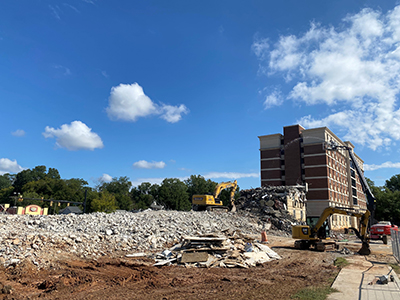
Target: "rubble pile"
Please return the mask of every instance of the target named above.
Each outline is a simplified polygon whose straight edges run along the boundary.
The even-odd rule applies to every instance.
[[[256,266],[258,264],[281,258],[277,253],[272,250],[266,245],[259,242],[255,242],[249,237],[238,232],[234,231],[225,235],[207,235],[187,237],[183,237],[183,242],[175,246],[156,255],[156,266],[175,264],[187,267],[199,267],[212,268],[217,267],[230,268],[234,267],[247,268]]]
[[[238,211],[244,211],[260,216],[260,220],[266,224],[270,223],[273,229],[281,230],[291,235],[292,225],[294,223],[300,223],[290,215],[287,210],[287,201],[292,201],[293,198],[297,201],[306,202],[306,194],[302,186],[297,187],[287,186],[265,186],[253,189],[241,190],[241,196],[235,201],[236,207]]]
[[[85,258],[96,258],[107,255],[113,255],[121,251],[126,253],[143,252],[154,252],[163,249],[168,245],[179,243],[186,236],[195,236],[219,232],[226,229],[233,230],[239,230],[244,234],[259,234],[264,226],[258,218],[230,213],[194,212],[160,211],[147,210],[139,213],[127,212],[119,212],[110,214],[98,213],[79,215],[54,215],[44,216],[0,214],[0,264],[5,266],[18,264],[25,259],[29,259],[34,264],[40,267],[51,264],[50,260],[70,254]]]

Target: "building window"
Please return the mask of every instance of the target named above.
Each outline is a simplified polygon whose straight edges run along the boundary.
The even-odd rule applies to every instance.
[[[293,210],[293,217],[296,218],[296,210]]]
[[[358,202],[356,197],[353,197],[353,205],[358,205]]]

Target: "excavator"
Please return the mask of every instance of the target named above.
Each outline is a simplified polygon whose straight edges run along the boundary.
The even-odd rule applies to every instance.
[[[195,211],[205,210],[210,211],[224,211],[229,212],[229,207],[223,206],[223,202],[219,198],[219,197],[223,189],[231,188],[230,196],[231,212],[236,212],[236,207],[234,203],[234,195],[237,188],[237,180],[231,182],[223,182],[217,185],[213,195],[193,195],[192,200],[192,209]]]
[[[369,187],[361,169],[358,165],[351,148],[347,146],[342,146],[332,141],[324,144],[324,148],[329,151],[336,151],[339,149],[343,149],[348,151],[350,158],[357,173],[364,193],[366,195],[367,209],[364,214],[347,208],[329,207],[324,210],[315,225],[298,225],[292,226],[292,237],[296,239],[301,239],[295,241],[295,248],[302,249],[307,249],[311,247],[318,251],[325,251],[326,248],[330,246],[336,246],[335,242],[330,242],[327,238],[327,221],[329,217],[334,214],[348,215],[356,217],[359,222],[360,231],[355,228],[348,228],[353,230],[362,243],[362,248],[357,252],[362,255],[369,255],[371,252],[369,244],[370,239],[369,232],[374,215],[376,204],[376,199]]]
[[[346,215],[356,217],[359,222],[360,231],[355,228],[351,228],[362,243],[362,247],[359,251],[359,254],[364,255],[369,255],[371,251],[369,247],[369,237],[367,232],[370,213],[368,209],[365,213],[356,212],[349,209],[343,208],[327,207],[323,212],[315,225],[310,227],[309,225],[296,225],[292,227],[292,237],[299,240],[295,240],[295,248],[305,250],[311,247],[318,251],[324,251],[329,247],[336,247],[336,243],[333,241],[329,241],[326,230],[328,217],[334,214]]]

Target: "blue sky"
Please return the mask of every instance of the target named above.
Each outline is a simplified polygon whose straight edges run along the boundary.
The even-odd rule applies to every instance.
[[[399,147],[400,133],[399,91],[400,87],[400,8],[395,1],[178,1],[30,0],[9,1],[0,3],[0,138],[0,174],[13,173],[40,165],[58,169],[63,178],[84,178],[92,186],[115,177],[128,176],[135,186],[144,181],[159,183],[165,178],[186,178],[192,174],[201,175],[218,182],[237,179],[241,189],[260,186],[259,169],[259,135],[282,133],[282,127],[298,123],[307,128],[327,126],[343,140],[349,140],[356,146],[355,151],[365,162],[366,176],[381,185],[393,175],[400,173]]]

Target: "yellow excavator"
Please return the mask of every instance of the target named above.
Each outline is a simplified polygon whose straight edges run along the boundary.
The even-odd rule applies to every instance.
[[[318,251],[324,251],[329,247],[336,248],[336,243],[330,240],[327,234],[327,220],[331,215],[336,214],[346,215],[356,217],[359,222],[360,231],[355,228],[348,228],[353,230],[362,243],[362,248],[357,252],[362,255],[368,255],[371,253],[369,245],[369,236],[367,232],[370,213],[368,209],[365,213],[356,212],[345,208],[340,208],[328,207],[323,212],[315,225],[310,226],[308,225],[298,225],[292,226],[292,237],[300,240],[296,240],[294,244],[295,248],[304,250],[306,249],[313,248]]]
[[[295,241],[295,247],[301,249],[308,249],[309,247],[313,247],[319,251],[324,251],[327,246],[337,245],[335,243],[327,241],[327,237],[326,230],[328,226],[327,221],[328,217],[334,214],[350,215],[356,217],[359,222],[359,231],[355,228],[348,228],[353,230],[362,243],[362,248],[357,252],[362,255],[369,255],[371,252],[369,244],[370,239],[369,230],[373,219],[376,206],[376,199],[368,185],[361,169],[358,165],[351,147],[340,145],[332,141],[329,142],[323,144],[324,148],[329,151],[336,151],[340,149],[347,150],[349,154],[352,163],[357,173],[364,193],[366,197],[367,209],[365,213],[356,212],[346,208],[337,208],[329,207],[325,209],[319,218],[316,224],[311,226],[305,225],[297,225],[292,227],[292,237],[299,240]]]
[[[195,211],[205,210],[210,211],[224,211],[229,212],[229,207],[223,206],[223,202],[219,198],[220,194],[224,189],[231,188],[230,196],[231,212],[236,212],[236,207],[234,203],[234,195],[237,188],[237,180],[231,182],[223,182],[217,185],[213,195],[193,195],[192,200],[192,209]]]

